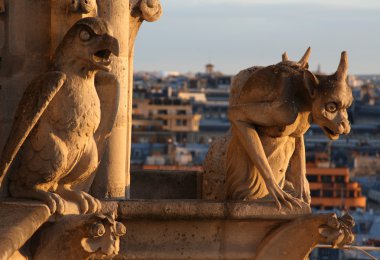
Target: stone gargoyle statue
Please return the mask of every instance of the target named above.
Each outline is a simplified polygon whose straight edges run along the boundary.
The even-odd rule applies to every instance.
[[[280,210],[282,204],[288,207],[299,206],[304,202],[310,205],[310,191],[306,175],[306,164],[304,138],[304,134],[309,128],[311,123],[316,123],[322,128],[326,136],[333,140],[338,138],[340,134],[346,134],[350,132],[350,124],[348,118],[347,109],[353,101],[352,91],[346,82],[348,66],[348,60],[346,52],[342,52],[340,61],[337,71],[331,75],[316,75],[308,70],[309,48],[299,62],[290,61],[285,52],[280,63],[265,67],[254,67],[241,71],[234,78],[230,94],[228,116],[232,126],[229,132],[224,136],[215,140],[211,146],[204,162],[203,198],[208,199],[252,200],[272,197]]]
[[[64,213],[65,200],[75,202],[80,209],[81,213],[91,213],[99,211],[101,207],[100,202],[87,193],[94,177],[105,142],[111,131],[117,111],[119,96],[119,86],[116,77],[109,73],[111,60],[111,54],[118,56],[119,50],[118,40],[112,36],[112,31],[109,25],[104,19],[92,17],[80,19],[69,30],[56,50],[49,70],[32,81],[25,91],[18,106],[9,137],[1,155],[0,168],[0,187],[7,185],[9,194],[13,197],[39,200],[47,204],[51,212]]]

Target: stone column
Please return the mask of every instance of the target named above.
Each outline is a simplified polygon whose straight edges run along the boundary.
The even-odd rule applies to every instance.
[[[98,0],[98,15],[103,18],[109,21],[113,27],[114,34],[119,41],[120,47],[120,53],[119,57],[115,58],[112,64],[112,72],[118,77],[120,85],[120,103],[116,121],[104,153],[92,190],[98,198],[105,198],[120,199],[129,198],[130,182],[130,161],[131,141],[132,119],[133,72],[133,58],[134,42],[140,26],[144,20],[151,21],[155,21],[161,16],[162,10],[159,0],[132,0],[128,1],[122,0]]]
[[[128,144],[127,137],[127,132],[128,92],[128,57],[129,43],[128,39],[129,33],[129,1],[121,0],[98,0],[98,15],[108,21],[112,25],[114,36],[119,40],[119,57],[113,58],[111,73],[117,76],[120,87],[120,96],[118,112],[114,126],[99,167],[97,175],[93,184],[92,190],[95,196],[102,198],[125,199],[125,188],[126,156]]]
[[[50,0],[41,0],[37,1],[33,0],[0,0],[0,154],[9,134],[15,112],[20,99],[25,89],[33,78],[47,70],[50,48]],[[7,196],[6,185],[0,184],[0,196]]]
[[[134,45],[137,34],[141,25],[144,20],[148,22],[152,22],[156,21],[161,17],[162,13],[162,7],[159,0],[144,0],[140,1],[136,0],[131,0],[132,6],[129,25],[130,29],[129,46],[129,80],[128,84],[129,88],[128,97],[128,126],[127,130],[128,142],[128,147],[126,157],[127,160],[126,165],[126,195],[128,199],[130,195],[130,167],[132,136],[132,109],[133,87],[133,73],[134,51]]]

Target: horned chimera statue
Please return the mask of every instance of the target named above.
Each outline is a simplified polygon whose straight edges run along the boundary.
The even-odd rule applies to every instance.
[[[304,134],[309,128],[311,123],[316,123],[322,128],[326,136],[333,140],[337,139],[340,134],[346,134],[350,132],[347,109],[353,101],[352,92],[346,81],[348,61],[346,52],[342,52],[340,61],[337,71],[331,75],[315,75],[308,70],[308,59],[310,55],[310,47],[299,62],[290,61],[285,52],[280,63],[265,67],[253,67],[239,72],[233,80],[230,97],[228,117],[232,125],[230,131],[224,136],[216,140],[211,146],[204,163],[205,172],[203,186],[204,198],[211,199],[253,200],[272,197],[280,210],[282,203],[288,207],[301,206],[303,202],[310,205],[310,190],[306,176]]]

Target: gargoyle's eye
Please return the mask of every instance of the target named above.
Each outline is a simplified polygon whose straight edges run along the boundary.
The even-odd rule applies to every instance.
[[[82,41],[88,41],[91,37],[90,33],[86,30],[83,30],[81,31],[79,36]]]
[[[327,103],[325,107],[327,111],[332,113],[337,111],[337,104],[333,102],[328,102],[330,103]]]

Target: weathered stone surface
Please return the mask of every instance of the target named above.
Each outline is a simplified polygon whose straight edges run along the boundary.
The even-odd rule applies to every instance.
[[[119,218],[122,219],[132,220],[141,219],[154,219],[156,220],[169,219],[173,220],[178,219],[237,219],[241,220],[254,218],[261,219],[290,219],[307,214],[311,213],[310,207],[303,202],[302,207],[291,210],[286,208],[284,208],[279,211],[273,211],[274,202],[270,201],[240,202],[221,202],[198,200],[127,200],[119,203]]]
[[[131,199],[201,199],[201,183],[202,173],[200,172],[166,171],[147,171],[135,171],[131,172],[131,181],[133,184],[131,187],[131,191],[130,195]]]
[[[50,212],[48,207],[42,203],[30,201],[0,201],[0,259],[7,259],[25,243],[41,225],[47,221],[50,215]]]
[[[5,4],[4,0],[0,0],[0,13],[1,13],[5,12]]]
[[[337,72],[331,75],[315,75],[308,70],[309,48],[299,62],[289,61],[285,52],[281,63],[265,67],[252,67],[238,73],[233,80],[229,102],[229,116],[232,126],[230,132],[218,139],[211,146],[203,166],[205,170],[203,181],[203,195],[205,199],[253,200],[270,197],[275,201],[278,209],[283,205],[296,208],[301,200],[310,204],[310,191],[306,175],[306,167],[305,148],[303,135],[309,129],[311,121],[318,124],[329,138],[334,140],[338,138],[340,134],[346,134],[350,132],[347,109],[351,104],[353,99],[351,90],[346,81],[348,65],[347,54],[343,51]]]
[[[307,204],[301,209],[295,210],[283,209],[279,211],[273,211],[273,202],[217,202],[197,200],[134,200],[119,202],[119,219],[128,226],[127,235],[121,238],[121,251],[114,259],[217,259],[281,259],[280,255],[284,254],[285,259],[304,259],[312,248],[318,243],[335,243],[339,241],[353,241],[347,224],[349,220],[344,222],[346,217],[338,218],[333,214],[312,215]]]
[[[295,211],[286,210],[273,214],[273,202],[230,202],[226,203],[210,202],[199,200],[133,200],[119,203],[119,219],[128,226],[128,232],[121,240],[121,251],[115,259],[237,259],[250,259],[255,253],[256,248],[264,237],[272,230],[289,221],[305,214],[309,214],[310,210],[308,206],[301,210]]]

